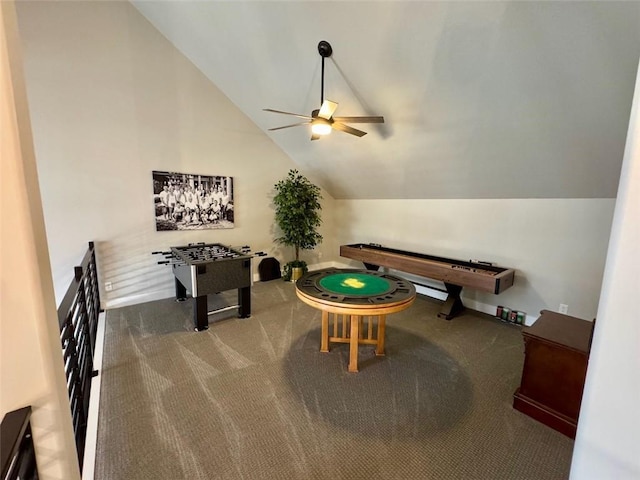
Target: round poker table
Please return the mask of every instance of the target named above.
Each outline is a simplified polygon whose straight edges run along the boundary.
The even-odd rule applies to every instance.
[[[376,346],[375,355],[384,355],[384,335],[386,315],[404,310],[414,302],[416,294],[413,284],[405,279],[382,272],[351,269],[336,269],[332,268],[310,272],[302,276],[296,283],[296,293],[299,299],[322,312],[321,352],[329,352],[329,342],[350,344],[349,372],[358,372],[358,344],[370,344]],[[332,335],[329,327],[330,319],[332,323]],[[367,324],[365,329],[364,323],[365,319]]]

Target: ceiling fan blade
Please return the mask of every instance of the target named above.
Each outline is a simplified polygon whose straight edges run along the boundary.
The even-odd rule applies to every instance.
[[[360,137],[366,135],[366,132],[359,130],[356,129],[341,123],[333,121],[332,126],[334,129]]]
[[[334,121],[350,123],[384,123],[384,117],[380,116],[344,116],[342,117],[333,117]]]
[[[308,122],[299,122],[301,123],[292,124],[284,126],[272,128],[268,129],[268,131],[273,131],[287,128],[304,125],[308,125],[310,123]]]
[[[338,104],[329,100],[324,100],[319,111],[318,116],[325,119],[329,120],[337,108]]]
[[[312,117],[305,115],[288,112],[271,109],[263,109],[263,111],[288,115],[290,115],[302,118],[308,119],[312,119]]]

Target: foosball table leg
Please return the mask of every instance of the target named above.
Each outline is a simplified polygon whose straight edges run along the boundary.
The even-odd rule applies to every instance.
[[[186,287],[179,281],[177,277],[175,279],[174,277],[175,285],[175,289],[176,301],[185,301],[187,298],[187,294]]]
[[[251,315],[251,287],[238,288],[238,305],[239,303],[238,316],[240,318],[249,318]]]
[[[202,331],[207,330],[209,326],[208,321],[208,304],[206,295],[202,295],[194,298],[193,313],[193,318],[195,327],[195,331]]]

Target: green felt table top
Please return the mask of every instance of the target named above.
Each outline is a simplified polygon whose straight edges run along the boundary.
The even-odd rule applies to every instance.
[[[387,292],[390,287],[389,281],[380,277],[363,273],[355,273],[338,273],[326,276],[320,279],[319,283],[321,287],[330,292],[346,295],[378,295]]]

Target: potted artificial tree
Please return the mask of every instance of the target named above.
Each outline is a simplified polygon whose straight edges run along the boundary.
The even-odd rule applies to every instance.
[[[283,275],[284,281],[295,281],[307,271],[307,264],[299,258],[301,249],[312,249],[322,241],[322,237],[316,229],[322,224],[320,214],[321,208],[320,201],[322,197],[319,188],[296,170],[292,169],[284,180],[279,181],[274,187],[276,192],[273,200],[275,207],[275,221],[283,234],[275,240],[281,244],[294,247],[295,259],[285,264]]]

